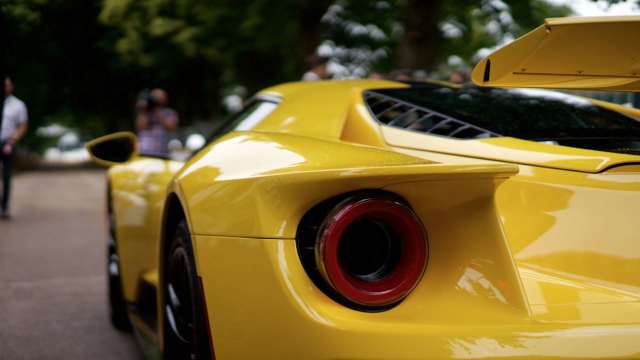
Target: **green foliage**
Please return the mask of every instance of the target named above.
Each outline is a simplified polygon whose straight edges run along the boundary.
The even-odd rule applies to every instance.
[[[304,59],[323,41],[332,47],[334,58],[348,68],[350,74],[363,76],[370,71],[387,72],[395,68],[406,52],[399,51],[407,39],[417,35],[407,25],[407,14],[413,14],[417,24],[434,33],[409,47],[409,55],[429,54],[423,62],[424,68],[433,69],[440,63],[445,63],[450,55],[456,55],[470,67],[479,49],[491,48],[540,24],[545,17],[568,15],[569,9],[550,5],[542,0],[431,0],[424,2],[417,0],[141,0],[0,0],[0,9],[5,15],[9,32],[5,41],[8,68],[16,83],[16,95],[25,100],[29,108],[32,129],[52,121],[83,129],[84,136],[94,136],[104,132],[133,128],[133,102],[141,89],[159,86],[169,90],[172,104],[180,113],[182,125],[198,120],[210,120],[219,117],[221,95],[242,84],[251,93],[266,86],[299,78],[305,69]],[[31,133],[30,144],[37,147],[38,141]]]
[[[120,0],[105,0],[99,17],[100,21],[118,31],[119,36],[115,43],[115,49],[125,63],[140,67],[161,77],[173,77],[182,63],[199,64],[203,74],[212,73],[212,77],[221,78],[226,85],[242,82],[254,90],[258,87],[297,77],[300,70],[300,55],[294,50],[299,44],[300,25],[298,14],[318,2],[289,0],[275,2],[267,0],[245,1],[222,0],[213,2],[197,0],[146,0],[142,1]],[[329,2],[320,9],[321,16]]]
[[[571,10],[565,6],[558,6],[552,5],[542,0],[506,0],[502,1],[482,0],[473,0],[462,2],[451,0],[444,2],[441,30],[446,26],[459,29],[459,36],[453,36],[447,37],[444,31],[442,50],[439,59],[444,62],[446,56],[456,55],[462,58],[468,66],[472,66],[479,58],[478,50],[493,48],[520,36],[543,23],[545,18],[567,16],[571,14]]]
[[[398,8],[392,2],[381,0],[377,1],[361,0],[341,0],[335,2],[328,10],[323,18],[323,34],[324,44],[331,52],[334,59],[344,66],[345,75],[367,75],[358,73],[359,71],[372,72],[370,71],[387,72],[393,69],[393,59],[391,54],[397,41],[397,35],[394,31],[398,26]]]
[[[118,113],[115,103],[121,100],[114,89],[109,86],[111,81],[123,76],[108,70],[110,57],[96,45],[102,41],[104,32],[94,19],[100,6],[81,0],[3,0],[0,4],[6,22],[2,25],[7,29],[2,46],[6,57],[7,71],[13,79],[16,86],[15,95],[26,102],[30,117],[30,131],[24,143],[33,148],[40,149],[43,142],[35,136],[35,129],[46,122],[46,117],[71,111],[77,125],[83,126],[83,121],[87,116],[101,115],[101,131],[120,127],[117,121],[111,121],[113,115]]]
[[[48,2],[47,0],[5,0],[0,3],[0,9],[5,15],[7,17],[15,20],[15,24],[17,24],[22,31],[27,31],[37,24],[41,21],[41,13],[37,10]]]
[[[324,42],[333,52],[333,57],[347,67],[346,76],[362,76],[358,71],[362,69],[387,72],[402,63],[409,64],[413,68],[432,70],[440,63],[445,63],[449,56],[454,55],[463,62],[462,66],[470,67],[478,58],[478,49],[493,48],[520,35],[541,24],[545,18],[570,15],[570,9],[563,6],[554,6],[542,0],[468,0],[464,1],[450,0],[432,0],[428,2],[413,0],[339,0],[332,5],[323,20],[325,27]],[[409,54],[398,49],[408,44],[406,40],[411,37],[418,38],[410,45]],[[404,56],[416,56],[415,61],[397,61]],[[383,36],[372,36],[373,31],[379,31]],[[428,16],[435,11],[436,16]]]

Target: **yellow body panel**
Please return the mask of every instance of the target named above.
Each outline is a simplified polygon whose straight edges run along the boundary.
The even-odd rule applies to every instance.
[[[113,167],[109,170],[110,183],[116,226],[116,237],[118,241],[118,251],[120,258],[120,270],[122,274],[124,296],[129,301],[134,302],[138,295],[138,287],[145,273],[152,272],[158,268],[159,243],[161,224],[167,193],[167,189],[174,176],[183,165],[182,163],[163,159],[141,157],[127,164]]]
[[[294,241],[282,239],[262,239],[233,237],[196,236],[200,274],[207,279],[204,286],[207,302],[216,312],[210,316],[217,357],[221,359],[271,358],[276,359],[554,359],[635,359],[638,355],[640,303],[583,305],[567,304],[528,317],[517,307],[494,298],[482,298],[487,294],[499,294],[499,284],[483,277],[492,270],[490,265],[455,246],[443,249],[457,254],[456,260],[473,261],[466,264],[441,264],[446,275],[428,268],[426,278],[402,305],[383,313],[367,313],[350,310],[330,300],[310,282],[300,264]],[[449,287],[444,299],[437,294],[457,280],[460,286]]]
[[[294,238],[300,216],[318,202],[333,196],[360,189],[375,189],[398,182],[412,182],[427,178],[434,180],[461,180],[467,178],[505,177],[516,172],[517,168],[512,165],[472,165],[468,166],[436,164],[394,152],[371,147],[270,133],[248,133],[233,133],[215,143],[201,156],[196,156],[177,177],[182,189],[184,199],[189,205],[192,233],[197,234],[234,236]],[[225,221],[216,221],[221,213],[225,213]]]
[[[391,88],[404,87],[408,85],[387,81],[353,81],[316,82],[304,82],[279,85],[262,91],[257,95],[269,95],[288,99],[282,103],[264,120],[257,125],[253,130],[264,131],[275,131],[326,139],[336,139],[340,137],[349,113],[352,108],[351,103],[360,101],[362,90],[376,88]]]
[[[383,127],[382,132],[389,145],[420,150],[426,150],[444,154],[464,156],[468,158],[473,158],[539,166],[548,168],[565,169],[576,171],[596,173],[614,167],[639,161],[639,156],[589,150],[541,143],[506,137],[501,137],[476,140],[465,140],[434,136],[430,136],[426,138],[424,134],[390,127]]]
[[[522,87],[640,91],[640,63],[638,59],[640,52],[640,43],[629,40],[640,33],[640,16],[611,16],[609,17],[577,18],[561,18],[547,19],[545,24],[493,53],[476,65],[472,74],[473,83],[485,86],[508,87]]]
[[[109,170],[126,299],[135,303],[140,281],[159,285],[158,276],[163,212],[168,195],[175,194],[183,206],[193,238],[198,275],[202,278],[216,356],[220,359],[454,359],[467,358],[518,359],[637,358],[640,354],[640,226],[636,219],[640,205],[640,157],[539,144],[516,139],[455,140],[384,127],[373,120],[361,98],[363,90],[408,86],[403,84],[374,81],[285,84],[260,93],[282,99],[279,107],[250,131],[232,132],[214,141],[185,164],[143,157]],[[333,301],[313,284],[303,269],[297,253],[295,237],[299,220],[312,206],[329,197],[359,189],[383,189],[404,196],[419,216],[428,232],[430,259],[423,279],[406,300],[390,310],[374,313],[355,311]]]
[[[636,166],[616,168],[600,174],[593,174],[520,165],[519,174],[510,178],[499,187],[496,193],[496,202],[514,258],[520,270],[527,274],[523,279],[530,295],[529,303],[540,304],[637,301],[640,296],[640,248],[636,240],[640,231],[640,225],[637,221],[637,209],[640,203],[640,174]],[[559,279],[563,282],[575,284],[556,294],[553,289],[547,295],[528,281],[538,282],[539,274]],[[446,159],[425,151],[397,149],[402,152],[432,160],[437,159],[457,163],[467,163],[468,159],[462,158],[454,159],[450,156]],[[583,288],[598,288],[609,295],[603,298],[576,295]],[[529,277],[533,273],[538,275]]]

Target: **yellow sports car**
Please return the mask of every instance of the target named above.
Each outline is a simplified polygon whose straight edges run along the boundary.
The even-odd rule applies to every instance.
[[[113,323],[121,329],[133,325],[142,338],[169,359],[378,359],[615,359],[640,357],[640,111],[552,91],[526,89],[522,87],[640,90],[640,44],[630,39],[640,33],[640,18],[554,19],[482,61],[472,75],[478,86],[457,86],[435,83],[412,85],[386,81],[313,82],[285,84],[262,91],[186,163],[137,155],[134,134],[118,133],[92,141],[88,147],[95,160],[112,166],[108,173],[110,297]]]

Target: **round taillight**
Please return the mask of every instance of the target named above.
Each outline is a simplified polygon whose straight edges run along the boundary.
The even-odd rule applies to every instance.
[[[315,261],[322,277],[336,292],[349,301],[361,306],[372,307],[388,306],[397,303],[407,296],[420,280],[426,265],[428,254],[427,243],[423,225],[410,207],[392,198],[380,197],[356,198],[346,199],[332,209],[320,226],[315,243]]]

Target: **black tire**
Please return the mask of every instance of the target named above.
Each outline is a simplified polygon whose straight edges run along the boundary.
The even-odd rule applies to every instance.
[[[111,323],[118,330],[126,332],[130,332],[132,328],[127,309],[127,304],[124,298],[120,273],[119,257],[117,251],[117,247],[115,239],[115,229],[111,211],[109,211],[109,238],[107,248],[107,263],[108,285],[108,293],[110,312]]]
[[[210,345],[207,324],[200,284],[197,276],[191,239],[186,223],[183,219],[178,224],[175,231],[168,239],[167,250],[164,262],[163,292],[164,314],[164,359],[212,359],[212,352]]]
[[[122,290],[122,280],[120,274],[120,258],[118,255],[116,240],[116,231],[115,220],[113,214],[113,204],[111,201],[111,185],[107,185],[107,216],[109,236],[109,240],[107,243],[107,290],[109,298],[109,314],[111,317],[111,325],[120,331],[131,332],[132,329],[127,310],[127,303],[124,298]]]

